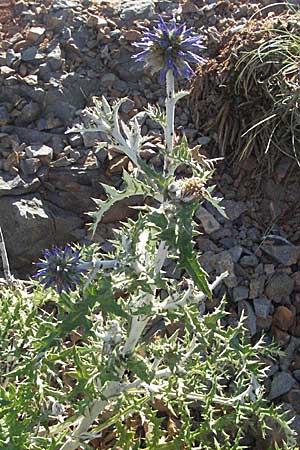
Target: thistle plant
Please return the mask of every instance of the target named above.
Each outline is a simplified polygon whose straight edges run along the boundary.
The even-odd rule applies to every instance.
[[[12,346],[6,326],[0,328],[1,344],[5,345],[5,356],[13,363],[4,372],[3,385],[10,388],[1,389],[0,443],[8,448],[71,450],[90,448],[206,449],[251,448],[248,444],[259,439],[263,448],[285,445],[279,448],[295,448],[295,438],[283,414],[264,399],[263,379],[267,376],[259,357],[273,357],[275,350],[259,341],[254,345],[247,341],[242,321],[235,327],[226,326],[225,300],[211,314],[205,315],[205,301],[211,299],[214,290],[228,274],[220,274],[212,283],[200,265],[192,244],[195,233],[194,212],[205,199],[224,213],[207,182],[212,173],[212,162],[204,159],[200,165],[190,152],[186,138],[174,141],[174,112],[176,103],[185,93],[174,93],[174,76],[191,74],[185,63],[187,43],[195,50],[199,37],[190,37],[192,32],[172,21],[169,28],[161,18],[154,34],[146,34],[143,44],[146,52],[138,58],[150,56],[156,70],[165,74],[167,93],[165,114],[153,107],[147,111],[164,128],[163,173],[141,159],[141,152],[149,137],[141,135],[138,115],[125,124],[119,116],[119,109],[124,99],[110,105],[106,99],[94,99],[95,106],[85,111],[90,123],[89,127],[78,127],[76,131],[101,131],[106,140],[98,145],[110,147],[128,156],[136,167],[131,174],[124,171],[121,190],[104,184],[107,200],[94,199],[98,208],[91,214],[94,232],[110,207],[128,197],[145,196],[145,205],[137,209],[138,219],[130,220],[115,232],[114,252],[104,256],[94,245],[79,252],[68,246],[63,250],[47,250],[37,272],[42,281],[33,293],[19,294],[13,304],[9,292],[5,294],[6,315],[11,323],[17,323],[25,298],[28,312],[22,328]],[[176,168],[186,166],[191,176],[178,178]],[[281,436],[275,442],[268,426],[273,423]],[[175,279],[166,269],[171,262],[180,273]]]

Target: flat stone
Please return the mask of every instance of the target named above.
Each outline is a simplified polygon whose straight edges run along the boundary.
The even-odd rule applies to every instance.
[[[290,390],[293,386],[295,382],[295,381],[292,376],[288,373],[284,372],[278,372],[274,377],[271,384],[271,387],[269,395],[269,400],[273,400],[289,392]]]
[[[245,324],[249,330],[250,334],[251,337],[255,335],[257,330],[256,321],[256,317],[254,313],[254,311],[251,305],[248,301],[243,300],[238,303],[238,311],[240,316],[243,312],[246,317]]]
[[[264,290],[265,282],[266,279],[264,275],[261,275],[256,278],[251,279],[249,288],[250,286],[249,298],[253,299],[262,296]]]
[[[41,165],[41,163],[40,159],[36,158],[26,158],[28,159],[21,160],[20,167],[22,171],[25,175],[32,175],[36,173]]]
[[[45,58],[45,55],[39,52],[38,48],[36,47],[29,47],[21,51],[21,60],[25,62],[39,61],[39,62]]]
[[[39,179],[35,177],[22,177],[18,174],[14,176],[4,172],[0,172],[0,197],[10,195],[19,195],[36,191],[40,185]]]
[[[229,248],[229,250],[228,250],[231,255],[234,262],[237,263],[239,260],[243,252],[243,248],[240,246],[236,246]]]
[[[292,292],[294,288],[294,282],[292,278],[288,274],[284,272],[275,272],[271,278],[266,287],[265,292],[268,298],[278,303],[283,299],[289,296]]]
[[[121,2],[121,7],[120,18],[123,20],[144,19],[146,18],[149,19],[153,17],[155,12],[155,3],[151,0],[125,0]]]
[[[219,273],[223,273],[227,271],[228,275],[224,280],[225,285],[230,288],[236,287],[238,283],[234,270],[234,263],[231,255],[228,251],[224,251],[215,256],[216,262]]]
[[[220,225],[218,221],[216,220],[212,214],[207,211],[204,207],[200,206],[197,210],[195,214],[195,216],[201,223],[202,224],[204,229],[207,234],[210,234],[220,229]]]
[[[235,220],[239,218],[247,209],[246,204],[240,201],[227,200],[223,200],[221,204],[224,207],[229,220]]]
[[[238,286],[233,288],[233,301],[235,302],[239,302],[239,301],[248,299],[249,295],[249,290],[247,287],[243,286]]]
[[[249,267],[256,267],[258,264],[258,259],[254,254],[252,255],[245,255],[241,258],[239,262],[241,266],[246,268]]]
[[[254,309],[256,316],[261,317],[266,319],[269,315],[271,311],[272,305],[271,301],[265,297],[261,297],[253,300]]]
[[[41,38],[44,34],[46,30],[45,29],[44,27],[32,27],[28,30],[27,39],[30,41],[34,42]]]
[[[50,147],[46,145],[33,144],[33,145],[26,147],[25,150],[26,155],[30,158],[47,158],[50,162],[53,158],[53,149]]]
[[[299,259],[300,255],[300,246],[286,245],[275,245],[265,244],[261,246],[261,250],[270,256],[279,263],[285,266],[290,266],[297,263]]]

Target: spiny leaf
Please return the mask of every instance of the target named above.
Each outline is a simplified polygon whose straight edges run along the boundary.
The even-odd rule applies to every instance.
[[[98,210],[88,214],[95,220],[92,226],[93,234],[94,234],[96,230],[98,225],[102,219],[105,213],[116,203],[120,201],[135,195],[142,195],[146,196],[152,193],[151,187],[140,181],[132,177],[124,170],[123,175],[124,182],[126,183],[126,187],[122,192],[111,186],[103,184],[103,186],[108,196],[107,200],[93,199],[98,206]]]

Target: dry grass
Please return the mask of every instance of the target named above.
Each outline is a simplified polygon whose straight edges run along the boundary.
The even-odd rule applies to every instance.
[[[290,12],[262,21],[253,19],[241,30],[233,35],[229,33],[224,36],[221,51],[217,58],[209,60],[205,66],[200,67],[194,80],[190,100],[190,105],[198,127],[202,133],[212,137],[212,152],[216,155],[227,156],[235,160],[245,158],[250,154],[254,154],[259,162],[272,171],[275,163],[284,153],[298,162],[300,154],[300,115],[298,106],[300,89],[300,28],[299,13]]]

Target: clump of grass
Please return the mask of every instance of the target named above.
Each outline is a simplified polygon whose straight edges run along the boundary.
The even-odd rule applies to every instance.
[[[255,20],[250,21],[246,27],[231,37],[225,37],[220,56],[208,62],[207,67],[201,67],[194,81],[191,99],[191,106],[196,117],[197,126],[205,133],[209,133],[213,138],[215,152],[237,159],[247,158],[250,154],[254,154],[260,163],[272,170],[277,160],[284,154],[299,162],[300,151],[296,149],[300,139],[300,121],[299,104],[300,80],[299,76],[300,62],[300,38],[299,13],[289,12],[262,22]]]

